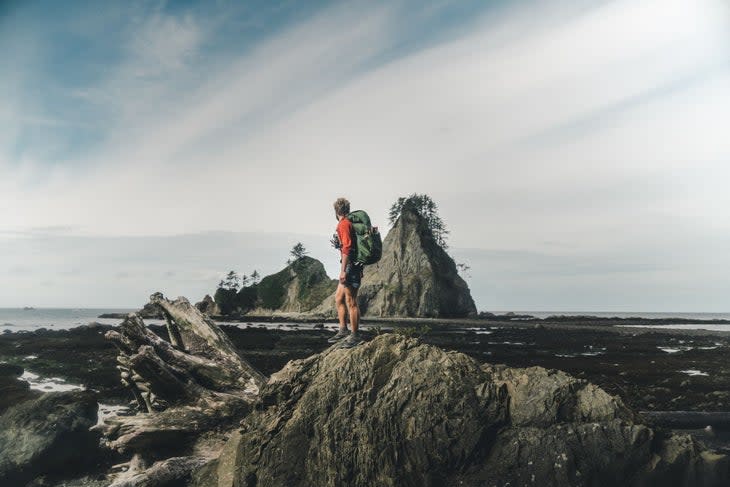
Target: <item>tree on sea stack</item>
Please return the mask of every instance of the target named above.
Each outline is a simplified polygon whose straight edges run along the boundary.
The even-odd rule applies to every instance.
[[[228,314],[236,310],[237,307],[236,298],[240,285],[240,281],[239,277],[235,271],[231,270],[220,282],[217,290],[214,295],[214,301],[218,306],[222,314]]]
[[[226,276],[219,284],[219,287],[224,289],[229,290],[237,291],[240,286],[239,277],[235,271],[231,270]]]
[[[441,248],[446,249],[447,247],[446,239],[449,233],[443,221],[438,214],[438,206],[428,195],[414,193],[407,197],[400,197],[391,207],[389,213],[389,221],[391,225],[395,224],[404,209],[412,209],[424,218],[428,227],[431,231],[436,242]]]
[[[446,226],[437,213],[437,205],[426,195],[415,194],[397,200],[391,208],[390,215],[392,227],[383,241],[382,259],[366,269],[358,295],[358,304],[363,316],[394,317],[457,318],[476,316],[477,311],[467,284],[459,274],[459,270],[466,271],[465,267],[458,267],[446,250]],[[334,293],[313,311],[328,316],[335,316]]]
[[[308,252],[300,241],[291,249],[290,254],[294,259],[295,260],[297,260],[303,257],[308,254]]]

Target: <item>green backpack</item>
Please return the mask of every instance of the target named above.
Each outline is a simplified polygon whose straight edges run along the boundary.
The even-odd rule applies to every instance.
[[[382,255],[382,242],[380,234],[377,230],[372,227],[370,219],[366,212],[362,210],[357,210],[348,214],[347,217],[352,223],[355,235],[354,262],[366,265],[377,263],[380,259]]]

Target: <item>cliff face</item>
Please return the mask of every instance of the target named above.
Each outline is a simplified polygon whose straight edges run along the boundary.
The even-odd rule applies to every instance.
[[[396,317],[464,317],[476,314],[476,308],[467,284],[458,274],[455,262],[435,241],[423,218],[414,211],[404,210],[383,242],[383,257],[377,264],[366,267],[358,299],[362,315]],[[325,314],[334,314],[334,299],[331,295],[316,311]]]
[[[540,485],[553,486],[728,486],[728,457],[708,452],[688,436],[662,434],[639,422],[621,401],[593,385],[562,372],[535,367],[518,369],[481,364],[463,354],[443,350],[389,333],[351,350],[332,347],[320,354],[289,363],[260,390],[261,407],[249,414],[231,436],[218,459],[197,472],[195,486],[271,486],[473,486]]]
[[[283,312],[304,313],[310,311],[322,302],[323,298],[334,292],[338,282],[329,278],[321,262],[306,255],[296,260],[277,273],[264,277],[257,286],[258,308],[253,312]]]

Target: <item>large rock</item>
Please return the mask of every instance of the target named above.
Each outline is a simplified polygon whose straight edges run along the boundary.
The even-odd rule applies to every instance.
[[[74,391],[72,392],[46,393],[37,399],[26,401],[9,408],[0,418],[0,486],[25,485],[25,482],[42,475],[61,472],[68,473],[73,472],[93,461],[98,450],[99,435],[88,430],[96,424],[98,405],[92,394],[86,392]]]
[[[160,320],[164,318],[163,314],[159,308],[154,305],[154,303],[148,303],[143,306],[143,308],[136,313],[143,319],[160,319]]]
[[[385,238],[382,257],[378,263],[365,268],[364,277],[358,296],[361,313],[365,315],[387,317],[463,317],[476,315],[476,308],[467,284],[458,274],[455,262],[435,240],[424,219],[414,211],[405,209]],[[334,315],[334,295],[327,298],[315,311],[327,315]]]
[[[39,392],[30,390],[29,383],[25,381],[18,380],[25,370],[20,366],[4,363],[0,363],[0,414],[10,407],[23,401],[29,399],[36,397],[41,394]]]
[[[249,415],[233,435],[217,460],[198,471],[195,485],[224,487],[303,486],[481,486],[533,485],[570,486],[659,485],[663,486],[728,485],[728,458],[705,451],[689,437],[667,436],[635,422],[633,414],[618,399],[585,381],[542,368],[516,369],[481,365],[466,355],[420,344],[416,341],[388,333],[350,351],[333,347],[320,354],[292,362],[271,377],[261,393],[264,408]]]
[[[208,316],[213,316],[221,314],[220,310],[218,306],[210,295],[206,294],[204,298],[199,302],[195,304],[195,307],[202,313]]]
[[[290,313],[305,313],[310,311],[322,302],[324,298],[334,292],[338,282],[329,278],[321,262],[308,256],[304,256],[295,260],[282,270],[275,274],[264,277],[256,287],[258,296],[258,309],[253,313],[269,313],[273,312]]]

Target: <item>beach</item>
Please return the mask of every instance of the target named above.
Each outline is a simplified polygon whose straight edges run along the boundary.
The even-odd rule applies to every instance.
[[[682,323],[682,318],[668,319],[623,318],[619,319],[568,317],[545,319],[511,318],[503,315],[495,319],[451,320],[413,319],[399,320],[365,319],[362,328],[367,338],[390,332],[417,337],[424,343],[465,353],[481,363],[502,364],[512,367],[542,367],[561,370],[591,382],[618,396],[632,409],[643,412],[685,411],[719,413],[730,411],[730,366],[726,359],[730,344],[729,323],[694,319],[692,323]],[[103,336],[115,327],[118,320],[109,319],[105,322],[71,326],[60,321],[58,328],[48,326],[14,331],[9,326],[0,336],[0,361],[21,366],[25,371],[19,380],[28,380],[35,389],[43,391],[83,388],[94,391],[105,408],[126,406],[132,398],[120,382],[116,364],[116,350]],[[267,376],[278,371],[290,360],[308,357],[329,347],[327,339],[336,329],[336,323],[314,320],[303,322],[271,317],[265,321],[261,317],[256,321],[227,322],[219,324],[245,359]],[[696,437],[720,450],[730,451],[730,443],[722,425],[716,425],[708,433],[703,426],[687,428]],[[152,330],[164,337],[166,329],[153,319]]]

